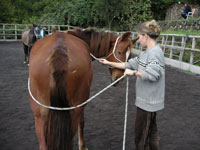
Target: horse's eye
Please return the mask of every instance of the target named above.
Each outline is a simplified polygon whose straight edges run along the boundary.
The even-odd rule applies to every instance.
[[[119,49],[118,54],[120,54],[121,56],[122,53]]]

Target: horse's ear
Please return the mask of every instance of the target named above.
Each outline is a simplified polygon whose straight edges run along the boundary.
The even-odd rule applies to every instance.
[[[128,39],[130,37],[131,33],[132,32],[127,32],[123,34],[122,37],[122,41],[124,41]]]
[[[140,38],[138,37],[137,37],[132,40],[132,44],[133,44]]]
[[[33,24],[33,28],[34,27],[37,25]]]

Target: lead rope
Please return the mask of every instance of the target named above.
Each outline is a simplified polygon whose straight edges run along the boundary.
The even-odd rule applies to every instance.
[[[129,79],[127,76],[126,94],[126,98],[125,111],[124,126],[123,141],[123,148],[121,149],[125,150],[126,136],[127,121],[127,117],[128,105],[128,89],[129,83]],[[114,48],[112,52],[112,53],[109,54],[106,58],[106,59],[112,55],[113,54],[115,58],[116,59],[120,62],[122,62],[122,61],[118,59],[115,55],[116,46],[118,41],[119,37],[118,37],[115,43]],[[94,59],[98,61],[100,59],[96,57],[95,57],[91,52],[90,54]],[[130,51],[128,51],[128,53],[126,55],[126,63],[128,60],[128,58],[130,54]]]
[[[128,104],[128,90],[129,82],[129,78],[127,75],[127,79],[126,90],[126,99],[125,112],[124,126],[124,130],[123,139],[123,150],[125,150],[126,135],[127,122],[127,118]]]
[[[118,82],[125,77],[126,77],[126,75],[124,75],[122,76],[106,87],[102,90],[97,93],[93,96],[83,103],[79,105],[72,107],[64,108],[49,106],[45,106],[47,105],[42,104],[37,100],[34,98],[31,92],[30,87],[30,78],[28,78],[28,90],[31,97],[36,103],[45,108],[55,110],[70,110],[78,108],[86,104],[102,93],[106,90],[112,86],[116,83]],[[125,112],[124,127],[123,142],[123,150],[125,150],[126,134],[127,123],[127,119],[128,103],[128,90],[129,82],[129,78],[127,77],[126,92],[126,99]]]
[[[102,93],[109,88],[118,82],[126,76],[127,75],[124,75],[122,76],[103,89],[87,100],[81,104],[80,104],[76,106],[75,106],[64,108],[49,106],[45,105],[41,103],[36,99],[34,98],[31,92],[30,87],[30,77],[28,80],[28,90],[31,97],[36,103],[45,108],[55,110],[70,110],[78,108],[86,104]]]

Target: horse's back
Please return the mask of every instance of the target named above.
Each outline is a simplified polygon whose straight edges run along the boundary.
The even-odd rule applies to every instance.
[[[22,34],[22,42],[26,45],[28,46],[28,44],[29,40],[28,42],[29,38],[28,35],[30,30],[28,29],[27,29],[23,31]]]
[[[52,35],[47,36],[37,41],[32,48],[30,56],[29,74],[32,82],[35,82],[31,84],[38,90],[34,92],[39,94],[45,99],[49,99],[50,76],[52,67],[50,61],[52,58],[54,53],[57,53],[63,49],[63,52],[67,54],[67,64],[62,64],[61,58],[56,58],[55,62],[56,62],[65,69],[67,70],[66,79],[67,77],[67,83],[68,97],[73,99],[74,94],[80,95],[76,93],[85,91],[86,96],[80,99],[86,99],[89,95],[89,89],[91,84],[92,78],[92,68],[91,59],[89,55],[89,49],[86,43],[74,36],[66,33],[57,33]]]
[[[37,41],[32,48],[30,56],[31,59],[30,64],[30,68],[31,70],[31,66],[36,64],[41,63],[41,65],[45,65],[44,64],[48,65],[48,60],[52,53],[58,49],[64,47],[66,48],[66,52],[68,56],[68,69],[73,70],[74,68],[78,69],[82,69],[85,65],[85,67],[91,65],[91,58],[89,54],[89,48],[87,44],[85,42],[78,38],[70,34],[64,33],[57,33],[55,34],[49,35]]]

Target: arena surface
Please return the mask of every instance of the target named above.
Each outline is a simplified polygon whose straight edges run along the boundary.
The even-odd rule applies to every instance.
[[[22,45],[20,42],[0,42],[0,150],[34,150],[38,149],[38,144],[34,129],[34,119],[29,105],[27,85],[28,73],[28,67],[23,64],[24,55]],[[160,137],[161,150],[200,150],[200,75],[193,74],[184,72],[168,66],[166,68],[166,86],[165,109],[157,113],[157,120]],[[118,150],[122,149],[125,101],[125,79],[119,86],[109,89],[88,104],[85,110],[85,138],[86,144],[89,150]],[[135,77],[130,77],[129,95],[128,120],[126,142],[126,150],[135,150],[134,141],[134,124],[136,108],[134,104],[135,96]],[[91,96],[95,94],[110,83],[110,77],[107,67],[103,66],[96,62],[93,62],[94,66],[94,78],[91,90]],[[74,140],[74,150],[77,150],[77,134]]]

